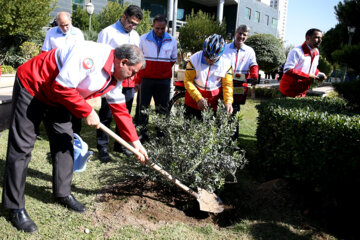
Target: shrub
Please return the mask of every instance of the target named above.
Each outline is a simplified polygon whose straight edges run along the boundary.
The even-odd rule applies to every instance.
[[[356,112],[360,113],[360,96],[358,92],[360,88],[360,79],[358,80],[354,80],[347,82],[334,83],[333,85],[336,91],[346,100],[347,100],[349,104],[353,107]]]
[[[19,47],[15,46],[13,46],[7,49],[1,49],[0,47],[0,65],[8,65],[12,66],[16,68],[25,62],[25,59],[20,55],[22,54],[18,53]]]
[[[26,61],[39,54],[40,52],[40,46],[33,42],[25,42],[20,46],[20,50],[22,54],[22,56],[25,60]]]
[[[77,8],[72,14],[72,24],[80,29],[84,32],[89,30],[89,15],[86,10],[87,9]],[[99,22],[96,14],[93,14],[91,17],[91,30],[98,33],[101,29],[100,24]]]
[[[8,1],[2,0],[0,3],[1,14],[0,15],[0,37],[12,37],[17,38],[20,36],[27,40],[38,34],[43,26],[45,26],[49,23],[50,19],[49,13],[55,8],[55,1],[49,0],[29,0],[25,1],[19,0],[14,0]]]
[[[11,74],[15,72],[14,68],[12,66],[2,65],[0,66],[1,70],[1,73],[4,74]]]
[[[295,180],[313,190],[339,197],[343,189],[360,184],[359,172],[360,168],[359,162],[360,144],[360,116],[349,112],[345,101],[338,98],[324,98],[308,97],[306,98],[285,98],[266,101],[257,106],[259,112],[257,133],[258,145],[261,161],[257,162],[257,167],[262,169],[268,177],[285,177]]]
[[[255,90],[255,94],[256,98],[278,98],[283,97],[282,93],[279,91],[279,87],[277,86],[275,87],[256,87]]]
[[[186,24],[179,28],[179,40],[181,52],[190,52],[194,53],[202,49],[203,41],[209,36],[216,33],[222,36],[226,39],[226,24],[223,22],[221,25],[215,18],[215,17],[207,13],[205,13],[200,10],[196,15],[192,10],[191,14],[186,16]]]
[[[231,121],[231,117],[225,112],[223,107],[219,107],[215,117],[211,110],[203,112],[203,122],[196,119],[189,120],[184,118],[183,109],[179,110],[176,115],[172,115],[167,117],[155,115],[151,122],[149,135],[151,140],[145,145],[152,159],[179,180],[193,188],[200,187],[212,191],[221,188],[225,182],[226,177],[231,176],[235,179],[235,174],[238,168],[242,169],[246,163],[244,150],[239,149],[236,142],[231,140],[237,122]],[[157,137],[159,128],[161,131],[161,137]],[[162,177],[158,179],[168,183],[169,182]],[[148,173],[149,177],[154,174]]]
[[[360,67],[358,63],[358,59],[360,58],[360,43],[355,44],[350,46],[345,46],[341,49],[335,50],[331,55],[333,59],[342,64],[347,64],[349,67],[354,69],[356,73],[359,73],[360,71]]]
[[[95,42],[97,41],[98,33],[99,32],[94,31],[90,30],[92,31],[83,31],[84,36],[85,40],[89,41],[93,41]]]
[[[282,64],[286,61],[284,49],[279,39],[270,34],[254,34],[247,39],[246,44],[252,47],[256,54],[257,63],[259,64],[259,68],[266,72],[270,72],[278,68]]]
[[[332,65],[328,62],[326,58],[320,55],[318,69],[322,72],[324,73],[329,77],[332,71]]]

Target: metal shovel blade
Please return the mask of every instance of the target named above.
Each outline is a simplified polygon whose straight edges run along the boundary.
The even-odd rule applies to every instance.
[[[198,201],[200,206],[200,210],[203,211],[214,213],[221,213],[224,209],[222,205],[222,201],[220,199],[215,193],[211,193],[203,189],[199,188],[198,187],[198,192],[197,201]]]

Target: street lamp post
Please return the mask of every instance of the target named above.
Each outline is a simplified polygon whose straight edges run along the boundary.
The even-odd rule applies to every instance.
[[[352,38],[355,32],[356,28],[354,27],[349,26],[347,27],[349,36],[348,45],[348,46],[352,46],[351,45]],[[343,81],[345,81],[347,72],[347,63],[345,66],[344,72]]]
[[[89,31],[91,31],[91,17],[94,11],[94,6],[91,2],[91,0],[90,1],[90,2],[86,4],[86,10],[89,15]]]

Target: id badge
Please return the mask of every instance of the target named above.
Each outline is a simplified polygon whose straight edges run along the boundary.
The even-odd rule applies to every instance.
[[[244,94],[244,87],[234,87],[233,92],[233,94]]]

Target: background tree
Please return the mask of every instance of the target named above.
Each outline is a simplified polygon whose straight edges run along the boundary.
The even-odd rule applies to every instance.
[[[53,10],[55,1],[50,0],[29,0],[25,1],[21,0],[0,0],[0,7],[1,11],[0,18],[0,37],[17,36],[23,36],[24,39],[28,39],[39,33],[41,31],[42,27],[48,25],[51,19],[49,15],[52,10]]]
[[[343,65],[347,64],[351,69],[349,71],[355,70],[356,73],[359,73],[359,67],[354,63],[358,62],[359,57],[358,52],[358,47],[356,47],[360,42],[360,21],[359,17],[360,11],[360,0],[345,0],[340,2],[334,7],[337,18],[339,22],[336,26],[325,33],[323,37],[323,41],[320,47],[321,54],[323,54],[333,65],[333,69],[338,64]],[[355,27],[355,33],[352,37],[352,45],[356,46],[348,47],[349,38],[348,27]]]
[[[320,55],[318,67],[317,67],[320,71],[324,73],[329,77],[333,69],[332,70],[332,66],[330,62],[328,61],[327,60],[324,56]]]
[[[86,31],[87,32],[89,28],[89,15],[86,10],[87,9],[77,8],[75,12],[73,12],[71,17],[72,19],[72,24],[76,27],[80,28],[83,31],[84,35]],[[91,28],[94,32],[98,33],[100,28],[100,24],[96,15],[97,14],[93,14],[91,17]]]
[[[257,62],[260,69],[266,72],[270,72],[278,68],[282,64],[286,61],[284,49],[279,39],[270,34],[254,34],[247,39],[246,44],[250,46],[255,50]]]
[[[351,68],[357,73],[360,73],[360,66],[359,62],[360,56],[360,43],[357,44],[349,46],[345,46],[341,49],[335,50],[332,54],[332,58],[336,60],[337,62],[346,64]]]
[[[325,56],[328,61],[332,64],[335,64],[336,62],[332,57],[332,52],[338,49],[341,49],[346,43],[347,45],[348,37],[347,39],[348,34],[346,26],[342,24],[338,24],[333,28],[332,28],[326,32],[323,36],[323,40],[320,46],[320,51],[321,55]]]
[[[357,44],[360,40],[360,32],[359,34],[360,26],[360,21],[359,17],[360,11],[360,0],[344,0],[342,3],[341,1],[333,8],[335,8],[335,12],[337,16],[338,21],[345,26],[351,26],[356,28],[357,30],[354,35],[352,41]],[[348,34],[345,35],[346,39],[348,39]]]
[[[0,18],[0,57],[2,64],[10,65],[16,68],[18,66],[23,63],[24,59],[19,47],[26,41],[33,42],[38,45],[41,44],[45,36],[42,30],[43,27],[49,25],[51,18],[49,14],[54,8],[55,1],[51,0],[29,0],[25,1],[19,0],[0,0],[0,7],[1,11]]]
[[[80,28],[84,33],[86,39],[96,41],[97,39],[97,35],[100,31],[108,26],[113,24],[121,18],[125,10],[129,4],[122,5],[116,2],[108,2],[107,6],[98,14],[93,14],[91,20],[92,28],[92,32],[88,33],[89,23],[89,17],[85,9],[77,9],[74,13],[72,17],[73,25]],[[140,22],[136,29],[137,32],[141,35],[151,30],[150,11],[143,10],[143,18]]]
[[[181,53],[188,52],[194,53],[202,49],[203,41],[209,36],[216,33],[222,36],[226,39],[226,25],[225,21],[221,24],[216,20],[214,16],[207,13],[205,13],[200,10],[196,15],[192,10],[191,14],[186,16],[186,24],[179,28],[179,35],[180,49]]]
[[[288,55],[288,54],[291,50],[292,49],[296,46],[292,44],[290,44],[286,46],[285,49],[284,48],[286,59]]]

